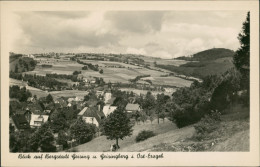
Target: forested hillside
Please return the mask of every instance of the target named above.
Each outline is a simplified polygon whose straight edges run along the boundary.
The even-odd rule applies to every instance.
[[[160,68],[166,69],[177,73],[189,76],[192,76],[200,78],[204,78],[205,76],[212,75],[219,75],[225,72],[234,66],[232,60],[233,55],[234,57],[234,53],[232,50],[220,48],[214,48],[197,53],[190,57],[183,57],[175,58],[180,60],[193,61],[179,66],[157,64],[156,66]]]

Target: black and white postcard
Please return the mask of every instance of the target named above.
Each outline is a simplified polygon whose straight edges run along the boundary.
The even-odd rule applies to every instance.
[[[259,166],[259,1],[102,1],[1,1],[1,158],[2,166],[171,166],[207,165],[220,166]]]

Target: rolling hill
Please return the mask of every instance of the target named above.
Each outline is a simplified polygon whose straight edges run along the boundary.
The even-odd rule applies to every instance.
[[[210,49],[203,51],[199,52],[190,56],[191,57],[186,57],[184,56],[176,58],[177,60],[181,60],[196,61],[210,61],[225,57],[233,57],[233,56],[235,52],[229,49],[221,48],[212,48],[214,49]]]
[[[215,49],[204,50],[206,51],[199,52],[190,57],[180,57],[175,59],[190,61],[188,63],[180,65],[181,66],[157,64],[156,66],[160,68],[166,69],[171,71],[174,72],[188,76],[199,77],[197,78],[202,78],[208,75],[219,75],[225,72],[229,69],[233,67],[233,61],[232,63],[234,53],[232,50],[220,48],[213,48]]]

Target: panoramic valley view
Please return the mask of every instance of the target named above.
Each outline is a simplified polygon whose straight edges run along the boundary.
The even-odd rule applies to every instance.
[[[221,12],[144,11],[74,12],[50,12],[16,12],[18,31],[9,59],[9,148],[10,152],[159,152],[208,152],[249,151],[249,127],[250,121],[249,97],[250,20],[250,12],[219,11]]]

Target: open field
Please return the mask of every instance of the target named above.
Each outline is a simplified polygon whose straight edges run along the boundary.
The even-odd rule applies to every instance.
[[[180,66],[180,65],[188,63],[189,62],[184,60],[180,60],[166,59],[159,59],[161,60],[157,60],[156,63],[158,64],[169,65]]]
[[[170,77],[154,77],[153,84],[168,85],[179,87],[189,87],[191,85],[192,81],[187,80],[180,78],[172,76],[168,76]]]
[[[164,70],[166,72],[149,69],[142,67],[124,63],[118,62],[105,61],[89,60],[80,60],[87,63],[95,64],[93,65],[98,64],[100,69],[103,69],[103,74],[101,74],[97,71],[89,70],[82,70],[83,65],[73,61],[68,60],[52,59],[39,59],[44,62],[53,66],[49,68],[43,68],[39,63],[33,71],[27,72],[24,73],[31,74],[44,75],[54,73],[71,75],[75,71],[82,71],[83,76],[88,77],[98,77],[103,78],[105,82],[117,83],[121,82],[122,83],[129,83],[129,80],[141,75],[151,75],[154,79],[152,82],[157,85],[166,85],[180,87],[184,86],[188,86],[192,83],[190,81],[171,76],[172,77],[161,77],[162,75],[166,75],[169,73]],[[158,59],[162,62],[172,64],[171,62],[181,62],[183,61],[175,60],[162,60]]]
[[[58,63],[52,64],[52,67],[48,68],[44,68],[40,66],[42,65],[37,65],[35,69],[33,71],[27,72],[25,73],[30,74],[32,74],[43,75],[56,73],[59,74],[63,74],[72,75],[73,72],[77,70],[77,71],[81,70],[82,66],[82,65],[72,62],[68,62],[68,64],[60,62],[56,62]]]
[[[39,98],[40,97],[45,97],[49,94],[51,94],[53,97],[55,99],[63,96],[64,97],[79,96],[77,97],[84,98],[85,95],[87,95],[87,93],[86,91],[72,90],[55,91],[50,92],[46,91],[43,91],[39,89],[29,86],[28,86],[26,82],[20,80],[12,79],[10,78],[9,82],[10,86],[15,85],[22,86],[24,86],[33,94],[31,95],[35,95]]]
[[[49,93],[55,98],[64,97],[69,97],[76,96],[80,98],[84,98],[84,96],[88,94],[86,91],[72,90],[65,90],[61,91],[53,91]]]
[[[10,78],[9,81],[9,85],[12,86],[12,85],[25,86],[27,90],[29,90],[32,94],[32,96],[35,95],[39,98],[40,97],[44,97],[48,95],[48,92],[44,91],[41,90],[27,85],[27,83],[23,81]]]

